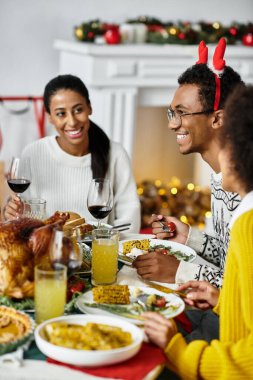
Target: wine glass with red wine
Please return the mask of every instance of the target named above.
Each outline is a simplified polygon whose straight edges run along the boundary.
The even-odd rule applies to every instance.
[[[7,178],[7,182],[11,190],[16,193],[16,194],[20,199],[20,194],[27,190],[31,183],[31,173],[30,160],[28,157],[24,158],[21,158],[13,157],[8,171]]]
[[[91,215],[98,220],[97,228],[100,228],[101,224],[101,220],[108,216],[112,210],[113,204],[113,197],[111,185],[109,180],[107,179],[96,178],[91,181],[89,188],[87,202],[88,209]]]

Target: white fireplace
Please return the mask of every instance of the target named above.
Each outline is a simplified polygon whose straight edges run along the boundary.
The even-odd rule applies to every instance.
[[[146,44],[140,45],[100,45],[56,40],[54,47],[60,51],[59,66],[59,72],[63,74],[70,73],[77,75],[84,81],[90,92],[93,109],[93,120],[102,127],[111,139],[121,142],[133,160],[134,167],[141,161],[142,150],[146,152],[146,157],[142,163],[148,172],[144,174],[147,178],[149,168],[152,167],[152,158],[156,157],[158,164],[164,175],[177,174],[177,169],[183,175],[188,177],[201,185],[208,183],[208,170],[197,154],[186,157],[180,156],[176,143],[171,141],[174,137],[168,135],[165,108],[169,103],[177,86],[177,78],[185,69],[195,63],[197,59],[197,46],[161,45]],[[253,83],[253,49],[241,46],[228,46],[226,53],[226,62],[241,74],[246,83]],[[145,125],[150,120],[152,124],[145,131],[145,126],[141,125],[141,119],[146,118]],[[157,142],[151,140],[160,135],[160,150]],[[156,174],[152,173],[149,178],[161,175],[157,172]],[[212,57],[212,48],[209,48],[209,56]],[[154,121],[154,113],[160,116]],[[134,172],[138,173],[141,169],[136,167]],[[166,172],[166,167],[175,170]],[[150,107],[156,107],[153,113]],[[135,141],[138,134],[139,141]],[[159,108],[161,113],[156,113]],[[139,135],[140,128],[143,132]]]

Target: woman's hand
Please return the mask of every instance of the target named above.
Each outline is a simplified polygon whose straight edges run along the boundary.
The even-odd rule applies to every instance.
[[[165,349],[172,338],[177,332],[177,328],[175,322],[171,319],[169,320],[160,314],[153,312],[147,312],[142,314],[145,320],[144,323],[145,332],[151,342],[152,342],[161,348]]]
[[[11,220],[15,219],[23,213],[24,205],[20,198],[16,196],[12,196],[8,201],[3,211],[5,221],[6,220]]]
[[[188,224],[186,224],[174,217],[159,215],[153,214],[150,219],[150,223],[152,226],[152,233],[155,234],[157,239],[167,239],[183,244],[185,244],[187,240],[189,232],[189,228]],[[163,226],[168,227],[174,224],[175,228],[175,230],[171,232],[164,232],[163,230]]]
[[[179,286],[177,290],[182,291],[188,291],[186,296],[185,301],[188,305],[197,307],[204,310],[212,308],[217,304],[219,296],[220,290],[213,286],[209,282],[205,281],[190,281],[180,286]]]

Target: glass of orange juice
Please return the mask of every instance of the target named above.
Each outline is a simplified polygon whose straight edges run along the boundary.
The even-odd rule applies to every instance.
[[[118,252],[119,232],[114,230],[104,229],[95,229],[92,233],[92,285],[109,285],[115,283],[117,279],[118,261]]]
[[[39,265],[35,267],[35,308],[36,322],[40,323],[48,319],[56,317],[63,315],[66,301],[67,279],[67,267],[64,265],[56,263],[53,267],[49,265]]]

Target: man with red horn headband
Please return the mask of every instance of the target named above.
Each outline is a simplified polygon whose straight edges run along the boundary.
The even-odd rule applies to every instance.
[[[153,280],[170,283],[184,283],[190,280],[206,280],[219,289],[222,285],[223,274],[229,239],[229,223],[233,213],[240,203],[240,198],[237,194],[225,191],[222,187],[222,180],[218,158],[218,154],[220,150],[219,137],[223,125],[224,105],[228,96],[237,85],[243,83],[239,75],[230,67],[226,65],[224,57],[226,42],[222,37],[213,55],[213,67],[208,67],[208,49],[203,41],[199,44],[199,59],[196,64],[186,70],[178,79],[179,86],[176,91],[168,110],[169,130],[174,131],[181,154],[200,153],[203,159],[209,164],[213,171],[211,178],[211,204],[214,232],[213,236],[191,228],[188,224],[183,223],[174,217],[159,215],[153,215],[151,221],[154,234],[160,239],[167,239],[190,246],[204,259],[212,265],[203,265],[178,261],[175,257],[168,255],[162,255],[155,252],[139,256],[133,264],[140,276],[144,279]],[[188,314],[195,330],[187,339],[189,340],[203,338],[208,341],[218,336],[218,319],[215,314],[210,311],[206,312],[195,310]],[[175,225],[175,231],[169,231],[169,227]]]

